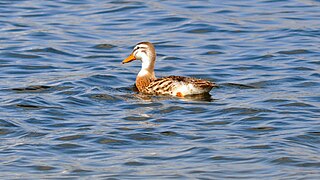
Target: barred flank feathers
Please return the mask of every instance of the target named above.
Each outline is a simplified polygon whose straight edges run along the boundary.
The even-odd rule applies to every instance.
[[[184,86],[192,85],[194,88],[194,92],[190,92],[190,94],[196,94],[208,92],[215,86],[217,86],[215,84],[209,81],[198,79],[188,77],[176,76],[169,76],[167,77],[156,79],[153,81],[141,91],[144,93],[151,94],[170,94],[175,95],[175,92],[177,92]],[[184,95],[187,93],[181,93]]]

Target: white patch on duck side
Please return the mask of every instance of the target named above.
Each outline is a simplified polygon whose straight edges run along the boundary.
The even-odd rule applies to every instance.
[[[192,84],[191,83],[179,82],[175,82],[175,86],[177,87],[173,90],[173,95],[176,96],[181,93],[182,96],[197,94],[201,94],[207,92],[205,89],[201,89],[196,87]]]

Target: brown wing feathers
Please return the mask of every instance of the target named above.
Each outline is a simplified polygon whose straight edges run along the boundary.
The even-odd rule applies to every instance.
[[[204,80],[200,79],[193,78],[189,77],[177,76],[169,76],[166,78],[169,78],[176,81],[182,81],[186,83],[190,83],[198,87],[204,88],[208,88],[216,86],[215,84],[209,81]]]
[[[153,94],[151,93],[162,94],[170,94],[172,91],[175,85],[174,82],[182,82],[186,84],[192,84],[197,87],[211,90],[215,85],[215,84],[205,80],[197,79],[188,77],[178,76],[167,76],[169,77],[165,77],[157,79],[156,79],[149,84],[145,89],[144,92],[146,93]]]

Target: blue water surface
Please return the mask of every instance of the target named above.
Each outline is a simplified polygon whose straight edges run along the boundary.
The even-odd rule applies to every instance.
[[[96,0],[63,0],[47,1],[25,0],[1,0],[0,6],[0,179],[7,179],[226,179],[320,179],[320,20],[320,0],[278,0],[216,1],[212,0],[186,1],[153,0],[149,1],[131,0],[100,1]],[[121,61],[131,52],[134,45],[141,41],[154,42],[157,52],[156,73],[158,77],[170,75],[189,76],[211,80],[220,86],[212,90],[209,97],[183,99],[171,97],[141,95],[134,91],[133,85],[141,64],[137,62],[121,65]]]

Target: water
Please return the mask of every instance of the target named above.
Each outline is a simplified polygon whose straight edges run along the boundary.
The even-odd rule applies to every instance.
[[[233,179],[320,179],[320,55],[319,51],[320,37],[320,1],[314,0],[204,1],[101,1],[95,0],[71,1],[2,0],[0,4],[0,140],[0,179],[74,179],[79,178],[90,179]],[[140,67],[139,61],[121,66],[121,61],[130,53],[135,44],[141,41],[150,41],[155,44],[157,51],[156,73],[158,77],[169,75],[179,75],[203,78],[216,82],[220,87],[211,91],[211,97],[184,99],[165,97],[152,97],[140,95],[133,91],[133,84]]]

